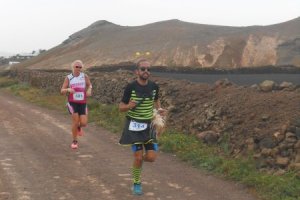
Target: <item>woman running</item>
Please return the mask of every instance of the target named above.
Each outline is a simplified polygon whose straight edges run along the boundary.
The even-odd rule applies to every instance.
[[[68,75],[65,79],[61,89],[61,94],[68,96],[68,100],[67,107],[72,119],[72,134],[73,140],[71,146],[72,149],[78,149],[78,140],[77,136],[82,136],[83,132],[82,127],[86,127],[88,119],[87,116],[88,112],[87,105],[87,97],[91,95],[92,86],[89,78],[86,74],[82,72],[83,68],[83,64],[81,60],[75,60],[71,65],[72,73]]]

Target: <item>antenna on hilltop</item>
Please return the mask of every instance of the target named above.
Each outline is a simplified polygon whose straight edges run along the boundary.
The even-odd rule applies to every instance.
[[[135,58],[137,59],[143,57],[145,57],[146,58],[151,56],[151,52],[147,51],[145,52],[135,52]]]

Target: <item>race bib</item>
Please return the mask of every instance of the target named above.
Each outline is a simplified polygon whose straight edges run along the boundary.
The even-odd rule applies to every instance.
[[[142,123],[131,120],[129,126],[129,130],[132,131],[141,131],[146,129],[147,127],[147,123]]]
[[[81,101],[79,100],[84,100],[84,92],[75,92],[73,95],[73,99],[76,100]]]

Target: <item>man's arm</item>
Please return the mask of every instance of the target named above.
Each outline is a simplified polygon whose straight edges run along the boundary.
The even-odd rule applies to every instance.
[[[124,91],[124,92],[123,96],[119,105],[119,111],[122,112],[127,112],[129,110],[134,108],[135,106],[136,108],[136,102],[131,100],[130,97],[131,99],[131,92],[132,90],[130,85],[127,85]]]
[[[161,104],[159,100],[155,100],[157,101],[154,101],[154,106],[157,110],[161,109]]]
[[[167,110],[162,108],[161,109],[161,104],[159,100],[157,100],[154,102],[154,106],[157,110],[160,115],[165,116],[167,115]]]
[[[161,105],[159,98],[160,89],[158,85],[156,85],[156,92],[157,90],[154,102],[154,106],[157,110],[160,115],[165,116],[167,115],[167,110],[162,108]]]
[[[132,109],[136,106],[136,102],[131,100],[130,100],[128,104],[124,103],[125,102],[120,102],[119,107],[119,111],[122,112],[126,112],[131,109]]]

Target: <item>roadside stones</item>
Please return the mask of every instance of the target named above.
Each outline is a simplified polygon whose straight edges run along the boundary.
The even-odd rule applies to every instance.
[[[276,164],[281,167],[286,167],[289,163],[289,158],[285,157],[278,156],[276,159]]]
[[[216,88],[223,87],[227,87],[232,85],[232,83],[226,78],[224,79],[222,79],[215,82],[215,86]]]
[[[204,131],[199,133],[195,136],[200,140],[201,140],[205,143],[210,144],[215,144],[218,140],[220,136],[220,134],[214,131]]]
[[[278,131],[273,134],[274,138],[277,140],[277,144],[278,143],[284,140],[285,136],[284,133]]]
[[[254,151],[255,149],[255,143],[253,138],[248,138],[247,140],[246,138],[247,150],[250,151]]]
[[[300,127],[296,127],[295,134],[298,140],[300,140]]]
[[[263,148],[272,148],[276,146],[276,143],[272,137],[266,137],[262,139],[259,143],[260,147]]]
[[[293,83],[289,82],[282,82],[279,86],[279,88],[280,90],[285,89],[291,90],[295,88],[294,87]]]
[[[300,150],[300,140],[298,140],[296,144],[295,143],[294,147],[296,150]]]
[[[278,85],[274,81],[270,80],[266,80],[264,81],[258,85],[252,85],[251,88],[260,90],[261,91],[266,92],[270,92],[274,90],[279,90],[294,91],[297,87],[290,82],[285,82],[285,81]]]
[[[261,117],[262,121],[265,121],[269,120],[270,116],[265,114],[264,113]]]
[[[259,87],[261,91],[268,92],[272,91],[275,85],[275,82],[270,80],[267,80],[263,81],[263,82],[259,84]]]

